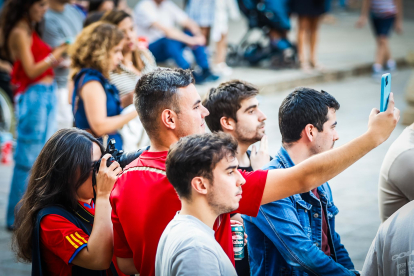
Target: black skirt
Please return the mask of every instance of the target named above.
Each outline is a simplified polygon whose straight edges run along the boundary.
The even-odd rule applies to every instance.
[[[327,9],[327,5],[326,0],[291,0],[291,10],[293,14],[296,14],[300,16],[305,16],[316,17],[326,13]]]

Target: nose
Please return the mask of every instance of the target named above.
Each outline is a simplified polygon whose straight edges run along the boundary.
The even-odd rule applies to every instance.
[[[241,174],[237,169],[237,173],[238,177],[236,183],[237,187],[239,187],[245,184],[246,182],[245,178],[241,175]]]
[[[334,141],[340,140],[339,139],[339,135],[337,131],[335,130],[333,131],[335,131],[334,135],[333,139],[334,137]]]
[[[202,118],[203,118],[209,115],[210,113],[207,108],[202,105],[201,104],[202,108]]]
[[[259,116],[259,121],[261,122],[266,120],[267,118],[265,114],[259,109],[258,108]]]
[[[132,40],[133,35],[131,31],[128,31],[126,36],[129,41],[133,41]]]

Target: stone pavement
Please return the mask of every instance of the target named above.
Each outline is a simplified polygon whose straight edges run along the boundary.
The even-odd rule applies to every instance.
[[[382,160],[390,145],[405,127],[399,124],[391,136],[386,142],[375,149],[330,182],[334,196],[334,200],[340,211],[336,219],[337,224],[336,228],[357,269],[361,269],[367,252],[380,224],[378,208],[377,189],[378,175]],[[334,95],[341,105],[340,109],[337,113],[338,125],[337,129],[340,136],[337,147],[366,132],[368,116],[372,108],[379,106],[380,85],[369,77],[350,78],[339,82],[312,85],[311,87],[318,89],[323,89]],[[5,214],[12,169],[12,166],[0,166],[0,275],[14,275],[19,276],[30,275],[30,266],[16,263],[10,248],[11,233],[5,231]],[[260,95],[260,107],[268,117],[266,128],[270,143],[269,148],[270,152],[273,156],[280,146],[281,139],[278,127],[278,109],[281,102],[291,90],[287,90],[279,93]],[[408,69],[393,75],[393,87],[397,108],[405,109],[404,96],[404,90],[411,72]]]
[[[345,13],[334,13],[336,20],[336,24],[322,24],[321,27],[318,46],[318,55],[320,63],[325,67],[326,72],[322,74],[317,72],[311,74],[307,74],[297,69],[289,69],[279,70],[263,68],[239,67],[234,68],[233,75],[222,79],[215,84],[211,84],[201,85],[199,91],[204,94],[210,88],[222,81],[230,79],[240,79],[252,82],[261,87],[262,93],[271,93],[281,91],[295,87],[300,86],[329,81],[336,81],[345,78],[363,74],[369,73],[373,62],[376,44],[368,23],[362,30],[354,27],[359,15],[356,11]],[[405,20],[403,34],[399,35],[393,33],[390,40],[390,44],[392,55],[399,63],[402,67],[406,65],[405,59],[410,51],[414,51],[414,20]],[[243,16],[240,20],[231,22],[229,29],[229,43],[238,43],[246,32],[247,24]],[[291,41],[296,41],[296,19],[292,18],[292,29],[289,35]]]

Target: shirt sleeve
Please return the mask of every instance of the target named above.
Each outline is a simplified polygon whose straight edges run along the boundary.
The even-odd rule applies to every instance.
[[[172,2],[168,2],[169,6],[168,7],[170,11],[174,16],[175,21],[180,25],[181,25],[189,18],[187,14],[174,3]]]
[[[86,247],[89,237],[84,231],[63,217],[55,214],[48,214],[40,221],[40,238],[43,245],[61,259],[67,264],[70,264],[79,252]]]
[[[199,275],[201,270],[203,275],[220,276],[221,274],[219,263],[218,259],[214,253],[206,248],[202,247],[193,247],[180,253],[173,259],[171,269],[171,275],[183,276],[187,276]]]
[[[232,213],[238,213],[247,215],[255,217],[258,213],[263,195],[266,182],[267,176],[268,171],[258,170],[253,172],[249,172],[241,171],[242,176],[245,178],[246,182],[242,187],[243,195],[242,193],[242,198],[239,203],[239,208]]]
[[[409,202],[410,201],[414,200],[414,191],[413,186],[414,172],[413,167],[414,153],[414,149],[410,149],[400,154],[395,160],[390,169],[389,174],[389,180],[402,192],[403,196],[407,198]],[[404,204],[406,203],[404,200]]]
[[[152,3],[148,2],[144,2],[139,4],[138,4],[134,10],[134,20],[136,25],[141,27],[144,28],[148,28],[157,20],[157,16],[156,11]]]
[[[113,207],[111,217],[113,225],[114,239],[114,252],[115,256],[122,258],[131,258],[133,257],[133,253],[126,239],[122,226],[116,213]]]

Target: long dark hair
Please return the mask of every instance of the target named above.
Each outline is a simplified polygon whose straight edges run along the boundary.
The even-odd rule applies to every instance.
[[[92,12],[99,11],[100,6],[106,1],[110,1],[114,2],[114,8],[116,8],[118,4],[118,0],[93,0],[95,1],[90,1],[89,4],[88,12]]]
[[[1,12],[0,19],[0,56],[5,59],[11,61],[10,52],[8,48],[8,39],[12,30],[21,19],[26,18],[30,26],[29,10],[34,3],[41,1],[42,0],[7,0]],[[37,22],[33,29],[40,35],[41,35],[39,24]]]
[[[73,128],[68,128],[59,130],[46,143],[35,162],[30,175],[27,191],[17,206],[21,206],[16,215],[15,228],[12,245],[13,249],[20,260],[26,262],[32,262],[32,246],[33,230],[38,212],[45,207],[53,205],[58,205],[71,211],[76,208],[77,202],[77,189],[90,177],[92,170],[92,147],[94,142],[99,146],[103,154],[104,147],[90,134],[85,131]]]

